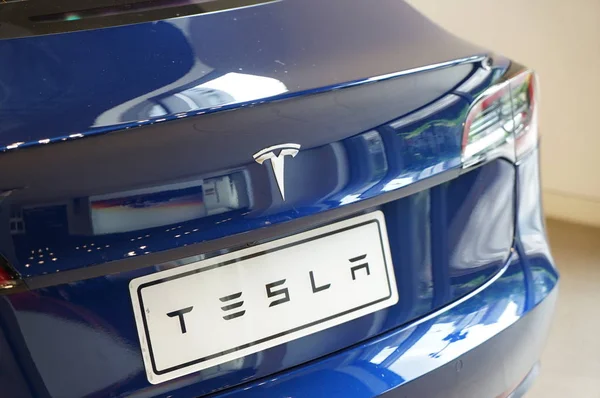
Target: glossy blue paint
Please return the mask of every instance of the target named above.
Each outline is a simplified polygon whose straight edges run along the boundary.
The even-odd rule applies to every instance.
[[[161,391],[183,396],[197,396],[248,380],[276,373],[288,367],[299,365],[390,330],[444,306],[485,283],[504,265],[510,253],[512,236],[510,228],[501,230],[479,228],[478,221],[482,214],[496,219],[499,225],[510,225],[513,219],[512,202],[512,188],[514,184],[514,168],[509,162],[498,160],[443,185],[379,206],[385,215],[400,297],[399,303],[392,307],[347,323],[229,363],[184,377],[173,382],[152,386],[145,380],[136,331],[129,303],[129,282],[132,278],[220,254],[213,253],[128,272],[40,289],[33,292],[11,295],[9,299],[26,343],[43,379],[52,396],[76,395],[72,386],[75,380],[86,379],[86,394],[98,390],[121,396],[141,388],[148,393],[157,394]],[[97,361],[99,353],[109,352],[115,366],[109,371],[104,371],[105,363]],[[482,241],[497,242],[497,246],[476,246],[465,243]],[[396,162],[393,152],[386,152],[389,164]],[[438,211],[444,210],[445,218],[440,221]],[[65,372],[53,373],[58,364]],[[97,346],[88,347],[89,340],[97,341]],[[101,381],[89,375],[103,374]],[[43,334],[37,333],[41,327],[48,332]],[[359,156],[368,160],[364,151]]]
[[[476,348],[521,320],[527,314],[526,299],[530,288],[547,296],[556,284],[556,280],[547,279],[544,284],[526,286],[522,262],[511,261],[500,275],[482,289],[466,297],[451,308],[430,315],[404,328],[399,329],[378,338],[281,375],[270,377],[220,395],[224,397],[357,397],[375,397],[398,388],[398,396],[402,396],[402,386],[421,377],[428,378],[427,374],[458,359],[462,355]],[[494,391],[483,379],[474,384],[481,384],[480,388],[472,388],[482,394],[497,396],[509,390]],[[438,391],[436,396],[455,396],[452,391]],[[546,263],[545,272],[552,274],[552,266]],[[529,357],[530,365],[534,364],[537,358]],[[519,379],[506,381],[518,384]],[[435,383],[435,377],[429,377],[431,383]],[[501,361],[502,355],[498,354],[497,360]]]
[[[0,299],[0,346],[5,362],[0,361],[0,374],[16,374],[23,382],[9,383],[8,396],[41,397],[118,396],[196,397],[207,393],[250,396],[373,396],[403,385],[450,362],[521,319],[552,292],[558,278],[547,246],[539,205],[537,153],[514,165],[510,159],[498,159],[467,172],[462,170],[461,143],[464,118],[475,97],[510,73],[510,62],[498,56],[490,69],[481,65],[483,51],[448,35],[422,18],[406,4],[392,0],[348,6],[344,1],[288,0],[258,7],[141,24],[54,35],[0,40],[0,63],[0,86],[11,90],[0,93],[0,170],[0,191],[13,191],[0,201],[0,234],[0,251],[34,290],[9,295]],[[145,376],[127,286],[132,278],[193,262],[372,210],[385,212],[400,297],[399,304],[344,324],[238,360],[157,385],[150,385]],[[271,171],[253,162],[252,153],[283,141],[302,144],[300,154],[286,164],[286,202],[281,199]]]
[[[115,174],[105,173],[97,180],[85,180],[86,189],[77,188],[79,192],[61,195],[53,182],[43,179],[31,183],[34,176],[11,182],[5,184],[28,186],[26,190],[14,193],[4,204],[14,221],[21,219],[26,226],[12,235],[12,248],[5,242],[4,253],[24,277],[31,277],[166,251],[304,217],[313,214],[341,207],[405,187],[450,170],[459,170],[460,160],[462,125],[469,103],[457,95],[447,94],[419,110],[358,135],[304,150],[286,166],[286,179],[295,183],[286,189],[286,202],[282,201],[272,177],[264,167],[253,162],[249,155],[242,164],[176,180],[169,171],[164,182],[145,186],[132,185],[139,190],[105,191],[98,195],[98,184],[108,185]],[[211,204],[213,200],[206,195],[207,187],[229,190],[230,184],[217,184],[225,179],[235,186],[235,196],[229,204]],[[135,178],[153,176],[142,169],[129,171]],[[402,77],[399,83],[410,84],[410,79],[420,79],[419,74]],[[158,162],[152,166],[161,174],[166,174]],[[113,230],[107,229],[106,223],[119,223]],[[222,191],[215,196],[227,197],[232,192]],[[471,71],[471,65],[463,65],[460,70]],[[68,180],[69,167],[62,175]],[[169,216],[160,215],[170,208]],[[467,84],[475,73],[462,82]],[[52,199],[35,199],[52,195]],[[437,72],[448,77],[448,71]],[[35,190],[42,191],[33,197]]]
[[[415,70],[424,70],[478,60],[482,52],[471,45],[453,38],[425,19],[405,3],[389,0],[381,1],[375,9],[367,4],[354,4],[351,10],[340,0],[324,3],[316,0],[296,1],[289,0],[254,7],[146,23],[62,34],[0,40],[0,58],[12,61],[0,63],[0,86],[12,88],[2,92],[0,147],[8,150],[131,128],[204,113],[261,103],[267,101],[351,86],[399,76]]]
[[[541,195],[539,161],[539,155],[537,150],[527,157],[519,164],[517,177],[519,186],[518,195],[518,223],[519,239],[516,248],[519,255],[527,265],[526,270],[527,281],[531,286],[540,285],[537,289],[529,288],[528,306],[532,307],[540,303],[547,295],[550,289],[543,288],[555,284],[558,278],[557,270],[549,266],[553,261],[549,246],[549,242],[546,234],[544,216],[539,201]]]

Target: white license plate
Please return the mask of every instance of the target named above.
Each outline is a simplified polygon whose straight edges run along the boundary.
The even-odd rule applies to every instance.
[[[130,281],[130,292],[148,380],[156,384],[264,350],[354,319],[395,304],[398,297],[384,219],[381,212],[371,213],[268,243],[138,278]]]

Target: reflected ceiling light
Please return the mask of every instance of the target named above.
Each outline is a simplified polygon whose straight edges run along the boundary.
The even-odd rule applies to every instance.
[[[269,97],[281,94],[288,91],[287,87],[280,81],[276,79],[268,77],[231,72],[200,85],[196,88],[205,88],[222,91],[228,94],[234,98],[235,102],[245,102]]]

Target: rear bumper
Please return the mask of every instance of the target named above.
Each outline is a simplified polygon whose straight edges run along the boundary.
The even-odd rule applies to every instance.
[[[508,397],[512,393],[521,394],[531,381],[528,375],[538,362],[547,335],[557,296],[557,275],[552,265],[531,267],[530,261],[523,262],[513,258],[501,274],[481,288],[450,306],[406,327],[273,377],[256,381],[222,393],[218,397],[272,397],[295,396],[328,397],[438,397],[483,398]],[[531,300],[535,295],[542,300]]]
[[[558,289],[554,289],[550,295],[528,314],[502,332],[456,359],[413,381],[382,395],[386,398],[431,397],[479,398],[484,397],[520,398],[526,393],[537,375],[538,362],[552,316]]]

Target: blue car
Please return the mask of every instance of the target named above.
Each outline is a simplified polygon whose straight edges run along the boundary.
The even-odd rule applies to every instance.
[[[536,74],[525,66],[450,35],[400,0],[355,1],[333,0],[4,0],[0,5],[0,392],[2,398],[155,397],[175,398],[374,397],[515,398],[523,395],[534,380],[557,297],[558,275],[549,248],[540,201]]]

